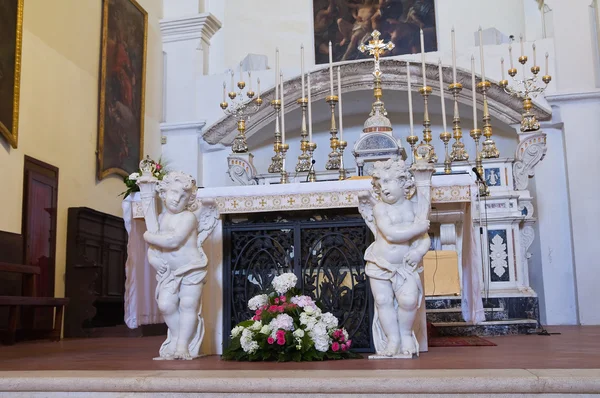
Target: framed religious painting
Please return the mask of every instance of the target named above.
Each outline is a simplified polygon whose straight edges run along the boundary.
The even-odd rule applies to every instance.
[[[436,19],[435,12],[435,0],[313,0],[313,17],[315,64],[329,63],[329,41],[332,41],[332,61],[337,62],[367,58],[368,54],[361,53],[358,48],[361,43],[366,43],[373,31],[378,29],[383,40],[394,42],[395,48],[383,56],[391,56],[421,52],[420,45],[420,28],[424,31],[425,52],[437,51]]]
[[[0,133],[8,142],[13,148],[17,148],[18,142],[18,126],[19,104],[21,59],[23,15],[24,0],[0,0]]]
[[[143,154],[145,85],[147,30],[147,12],[134,0],[103,0],[99,100],[99,123],[97,158],[97,176],[100,180],[111,174],[126,176],[137,170]]]

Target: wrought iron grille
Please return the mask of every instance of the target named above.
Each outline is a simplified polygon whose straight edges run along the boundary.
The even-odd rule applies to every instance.
[[[356,351],[374,352],[371,335],[372,301],[368,280],[364,272],[364,252],[372,240],[372,235],[362,219],[355,211],[341,214],[339,210],[334,214],[325,210],[318,213],[298,212],[287,214],[256,214],[244,219],[229,217],[224,224],[224,331],[230,331],[232,326],[253,316],[247,308],[247,301],[268,286],[276,275],[287,272],[293,272],[297,275],[304,293],[321,302],[325,310],[333,313],[348,331]],[[228,343],[229,335],[224,332],[224,344]]]

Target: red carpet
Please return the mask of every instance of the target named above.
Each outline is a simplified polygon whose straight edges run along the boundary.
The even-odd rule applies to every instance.
[[[448,336],[446,337],[431,337],[428,343],[429,347],[451,347],[474,346],[496,346],[497,344],[477,336]]]

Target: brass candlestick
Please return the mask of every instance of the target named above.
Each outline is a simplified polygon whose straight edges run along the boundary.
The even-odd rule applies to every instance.
[[[483,179],[484,172],[482,164],[482,160],[479,143],[482,133],[482,129],[472,129],[470,132],[470,136],[474,139],[475,143],[476,153],[476,158],[475,162],[476,168],[479,174]],[[479,184],[479,192],[480,196],[487,196],[488,190],[483,184]]]
[[[288,174],[285,168],[285,162],[286,154],[289,148],[289,144],[279,144],[279,152],[282,160],[281,161],[281,171],[280,184],[285,184],[289,183],[288,176]]]
[[[441,133],[440,134],[440,139],[443,141],[445,149],[444,171],[445,174],[450,174],[452,170],[451,169],[451,164],[452,160],[449,154],[448,149],[448,144],[451,138],[452,138],[452,134],[448,132],[443,132]]]
[[[490,122],[491,118],[489,113],[487,97],[487,90],[491,87],[491,83],[488,81],[482,81],[477,84],[477,88],[482,92],[483,100],[483,135],[485,139],[482,144],[483,147],[481,153],[481,157],[485,159],[494,158],[499,158],[499,152],[493,139],[492,138],[492,127]]]
[[[246,85],[244,81],[237,82],[238,92],[232,91],[228,93],[228,96],[231,101],[231,106],[226,100],[220,103],[220,106],[226,114],[234,116],[237,120],[237,127],[238,133],[233,142],[232,147],[232,152],[237,153],[248,153],[248,147],[245,134],[246,128],[246,124],[250,116],[258,111],[263,102],[263,101],[260,95],[254,100],[255,92],[249,89],[244,93],[243,91]],[[225,82],[223,87],[225,91]]]
[[[449,86],[449,89],[453,95],[454,99],[453,133],[454,142],[452,145],[452,149],[450,155],[450,159],[453,161],[465,161],[469,159],[469,155],[465,149],[464,143],[461,141],[462,135],[462,130],[460,126],[460,118],[458,104],[458,97],[463,87],[461,83],[454,83]]]
[[[305,172],[309,170],[311,165],[311,156],[307,153],[308,147],[308,142],[307,138],[308,136],[306,119],[308,103],[308,98],[301,98],[296,101],[301,106],[302,112],[301,133],[300,148],[302,152],[298,157],[298,160],[295,169],[296,172]]]
[[[342,140],[340,140],[339,142],[338,140],[339,154],[340,163],[339,172],[339,180],[343,180],[347,178],[345,168],[344,169],[343,155],[344,151],[347,146],[347,142]]]
[[[424,145],[428,146],[427,151],[428,149],[429,161],[432,163],[436,163],[438,159],[434,149],[431,144],[432,136],[431,124],[429,116],[428,107],[428,97],[432,92],[432,88],[428,86],[424,86],[419,89],[419,93],[423,96],[424,102],[424,116],[423,127],[424,125],[423,133],[423,137]]]
[[[268,168],[268,173],[280,173],[283,168],[283,159],[281,153],[281,133],[279,127],[279,123],[281,107],[281,100],[272,100],[271,104],[275,110],[276,115],[275,122],[275,134],[274,149],[275,155],[271,158],[272,162]]]
[[[414,135],[414,133],[413,133],[407,137],[407,141],[410,145],[411,149],[411,162],[414,163],[415,161],[415,145],[418,141],[418,136]]]
[[[313,155],[315,150],[317,147],[316,143],[312,142],[308,142],[306,146],[309,154],[310,160],[311,165],[308,171],[308,181],[311,182],[317,182],[315,168],[313,163],[314,159]]]
[[[326,96],[326,102],[331,106],[331,114],[330,135],[331,133],[330,141],[330,145],[331,151],[328,156],[328,160],[326,164],[326,170],[338,170],[340,167],[340,158],[338,150],[339,145],[339,141],[337,137],[337,130],[335,118],[335,107],[338,101],[338,96],[334,95],[332,96]]]

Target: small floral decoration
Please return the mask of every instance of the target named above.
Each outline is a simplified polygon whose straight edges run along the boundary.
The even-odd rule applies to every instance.
[[[351,352],[352,341],[345,329],[338,326],[339,322],[335,316],[328,312],[323,313],[318,303],[308,296],[302,295],[295,287],[298,278],[291,272],[274,277],[272,287],[265,293],[252,297],[248,303],[248,308],[254,312],[254,316],[249,320],[240,323],[231,330],[231,342],[221,358],[227,360],[250,361],[309,361],[331,359],[362,358],[358,354]]]
[[[137,171],[124,178],[124,182],[127,188],[126,191],[122,192],[119,196],[123,195],[123,199],[127,198],[131,193],[139,191],[139,187],[136,182],[138,178],[142,176],[142,172],[139,168]],[[160,161],[156,162],[154,175],[158,180],[162,180],[168,172],[166,165],[161,159],[158,160]]]

